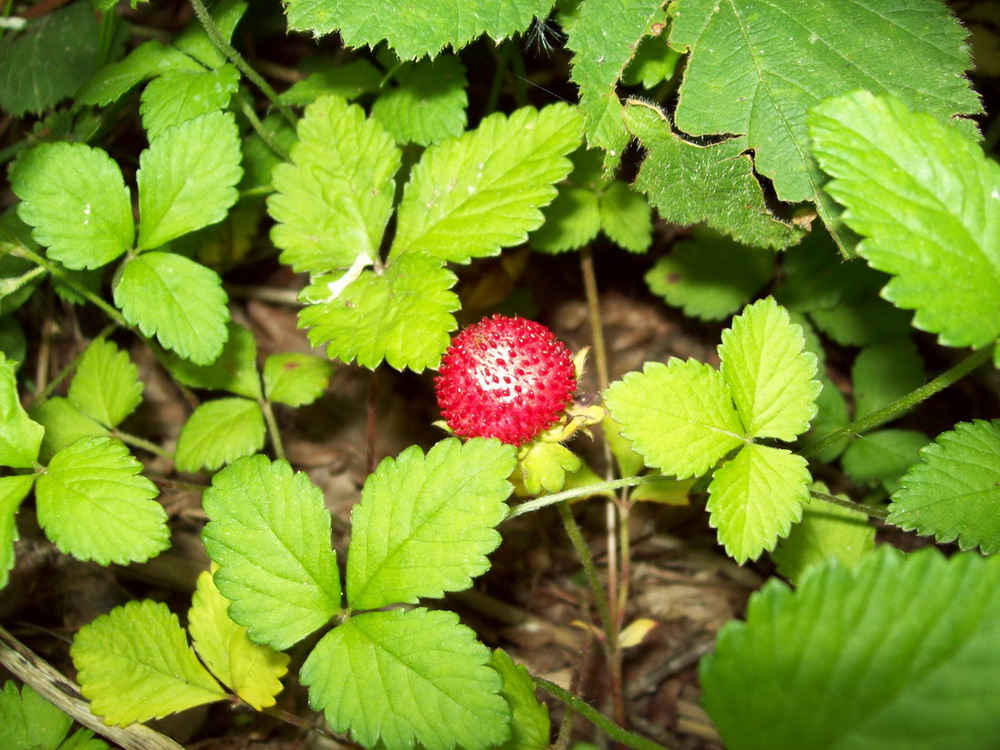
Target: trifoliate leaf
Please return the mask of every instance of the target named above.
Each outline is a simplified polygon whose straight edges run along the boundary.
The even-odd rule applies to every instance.
[[[857,354],[851,372],[855,405],[855,419],[860,419],[880,409],[893,401],[906,395],[924,384],[924,373],[923,360],[910,337],[867,347]]]
[[[629,372],[622,380],[612,384],[605,393],[605,401],[614,419],[622,425],[621,435],[632,442],[635,450],[643,456],[647,465],[679,478],[702,475],[732,450],[743,445],[745,433],[722,375],[708,365],[692,360],[683,361],[674,357],[665,365],[658,362],[647,362],[641,372]]]
[[[221,221],[239,196],[235,188],[242,174],[239,135],[232,113],[211,112],[180,124],[152,140],[149,147],[141,153],[137,179],[139,191],[140,224],[138,246],[140,250],[153,249],[179,236]]]
[[[543,252],[554,254],[581,248],[595,238],[601,229],[600,199],[596,193],[588,189],[571,185],[560,186],[556,199],[543,209],[544,223],[530,234],[530,242],[532,247]]]
[[[268,211],[277,223],[271,231],[271,240],[283,251],[279,259],[297,271],[326,272],[351,266],[362,255],[370,262],[379,257],[379,247],[386,224],[391,214],[395,189],[394,176],[400,165],[400,152],[382,125],[374,119],[368,119],[361,108],[335,96],[324,96],[308,107],[297,128],[298,140],[291,148],[291,163],[277,164],[272,173],[272,182],[276,192],[268,198]]]
[[[751,443],[747,445],[732,459],[717,470],[709,487],[710,497],[706,507],[710,514],[709,524],[718,529],[718,540],[738,563],[757,558],[761,552],[772,550],[780,537],[787,536],[792,524],[801,518],[803,505],[809,498],[810,475],[805,459],[786,450]]]
[[[174,46],[211,68],[216,68],[224,64],[226,60],[225,54],[209,36],[202,23],[190,23],[174,42]],[[226,42],[230,41],[236,27],[247,8],[247,3],[242,0],[219,0],[211,9],[210,14],[217,28],[220,37]]]
[[[970,423],[959,423],[954,429],[940,435],[920,452],[920,462],[913,466],[900,480],[900,489],[893,494],[888,521],[907,530],[914,530],[925,536],[933,535],[941,544],[956,540],[962,550],[978,547],[987,555],[1000,551],[1000,515],[995,512],[1000,499],[1000,421],[977,420]]]
[[[780,540],[770,556],[774,561],[780,574],[795,583],[799,583],[808,568],[834,560],[847,567],[853,567],[875,548],[875,530],[864,513],[817,499],[810,499],[805,503],[801,522],[795,525],[787,538]]]
[[[237,91],[240,78],[238,70],[229,63],[213,70],[187,71],[170,71],[156,78],[146,86],[142,93],[140,109],[143,124],[150,142],[161,135],[170,127],[178,125],[202,115],[226,108],[232,95]]]
[[[722,342],[718,348],[722,375],[728,385],[741,420],[750,436],[792,441],[807,429],[816,412],[815,399],[822,387],[816,378],[816,355],[806,351],[801,326],[791,323],[788,312],[768,296],[745,308],[743,313],[733,319],[732,326],[722,332]]]
[[[342,65],[321,69],[309,74],[305,79],[298,81],[278,96],[282,102],[291,106],[304,106],[310,104],[321,96],[331,94],[351,101],[366,93],[375,93],[379,91],[384,74],[365,58],[359,58]]]
[[[581,120],[575,109],[560,103],[538,110],[525,106],[508,117],[498,112],[484,119],[476,129],[428,148],[414,169],[399,207],[397,233],[392,246],[392,257],[420,250],[446,261],[466,264],[473,258],[499,254],[501,248],[525,242],[528,232],[539,227],[544,219],[540,210],[556,196],[554,184],[568,176],[573,164],[565,157],[579,145]]]
[[[823,188],[847,209],[843,218],[851,229],[866,238],[856,249],[873,267],[894,275],[881,294],[898,307],[915,310],[913,326],[937,334],[942,345],[982,347],[1000,335],[1000,323],[990,307],[1000,294],[1000,217],[997,198],[1000,193],[1000,165],[984,156],[978,144],[928,114],[910,112],[900,100],[857,92],[815,106],[809,118],[814,152],[824,170],[836,179]]]
[[[262,450],[266,431],[263,414],[257,402],[242,398],[223,398],[201,404],[190,416],[182,429],[178,438],[175,460],[177,471],[192,472],[205,468],[212,471],[243,456],[248,456]]]
[[[485,750],[503,742],[510,734],[511,709],[498,693],[502,685],[499,674],[488,666],[490,651],[475,640],[473,631],[459,623],[457,614],[420,608],[367,613],[355,616],[325,635],[303,664],[301,682],[308,687],[311,707],[323,711],[334,732],[350,731],[352,739],[369,748],[380,740],[384,748],[412,748],[415,742],[428,750],[449,750],[456,746],[470,750]]]
[[[176,616],[164,604],[147,600],[129,602],[96,619],[77,632],[70,652],[77,670],[82,693],[91,703],[91,709],[109,724],[122,726],[165,716],[191,707],[224,699],[226,694],[201,664],[188,644]]]
[[[127,353],[121,350],[112,342],[97,338],[89,345],[78,364],[68,392],[69,400],[83,413],[109,428],[117,427],[141,403],[143,386],[138,379],[138,369],[131,361]]]
[[[394,603],[411,603],[422,597],[441,597],[447,591],[460,591],[471,587],[471,580],[490,568],[486,556],[500,544],[500,535],[493,529],[507,514],[506,500],[513,489],[507,478],[515,467],[514,448],[493,439],[473,439],[463,444],[452,438],[437,443],[426,455],[416,446],[409,447],[397,459],[385,458],[365,483],[360,504],[355,507],[347,568],[347,599],[353,609],[375,609]]]
[[[400,144],[413,143],[425,146],[459,135],[464,131],[467,123],[466,109],[468,102],[465,68],[456,56],[442,56],[432,60],[420,60],[397,75],[399,85],[378,97],[372,107],[371,113]]]
[[[729,750],[823,750],[835,748],[902,748],[990,750],[1000,735],[1000,676],[995,667],[1000,657],[996,626],[1000,618],[1000,559],[960,553],[947,559],[930,547],[904,557],[887,545],[864,558],[853,571],[832,563],[806,574],[795,593],[774,579],[750,599],[746,622],[728,622],[720,632],[714,653],[702,660],[700,672],[705,707]]]
[[[227,297],[218,274],[202,265],[177,254],[157,251],[145,253],[131,259],[122,266],[113,289],[114,300],[128,322],[139,327],[144,335],[151,337],[155,334],[161,345],[198,365],[209,365],[220,355],[228,333],[226,326],[229,316]]]
[[[119,440],[101,436],[82,439],[60,450],[51,460],[46,470],[37,479],[35,491],[38,520],[47,535],[61,550],[82,560],[93,560],[102,565],[142,562],[158,554],[170,545],[165,509],[154,498],[159,494],[156,486],[140,473],[142,466]]]
[[[225,391],[256,400],[262,397],[260,379],[256,364],[256,343],[251,332],[245,327],[230,321],[227,326],[228,338],[219,357],[209,365],[200,366],[172,354],[167,355],[165,365],[170,373],[178,382],[191,387]]]
[[[341,610],[341,591],[335,553],[330,545],[331,521],[320,490],[311,484],[305,473],[294,473],[285,461],[270,462],[265,456],[259,455],[238,460],[217,474],[202,500],[209,522],[201,534],[210,557],[221,566],[214,579],[221,593],[233,602],[228,613],[238,623],[246,627],[252,640],[280,650],[292,645],[326,623]]]
[[[731,138],[711,145],[703,146],[686,141],[674,133],[669,122],[659,110],[646,104],[635,102],[624,108],[625,124],[647,152],[635,183],[636,188],[645,192],[663,220],[687,226],[702,222],[744,244],[779,249],[794,244],[801,235],[801,231],[778,220],[767,207],[762,190],[755,176],[746,137]]]
[[[328,384],[333,371],[332,365],[328,360],[312,355],[301,353],[283,353],[269,356],[265,361],[263,373],[266,397],[271,401],[297,407],[311,403],[321,396]]]
[[[11,476],[0,478],[0,590],[7,586],[8,580],[8,574],[15,564],[14,544],[19,538],[15,517],[21,503],[33,487],[36,475],[32,474]]]
[[[45,431],[39,453],[39,461],[46,464],[56,452],[82,438],[108,435],[108,429],[82,412],[68,398],[52,397],[37,405],[33,404],[30,410],[30,416],[44,427]]]
[[[808,437],[804,442],[807,446],[814,441],[822,439],[846,426],[851,421],[847,402],[844,396],[834,383],[824,375],[819,378],[822,388],[816,398],[817,411],[812,421]],[[831,462],[845,450],[849,442],[849,438],[845,435],[843,439],[830,446],[816,456],[820,461]]]
[[[692,239],[676,243],[670,255],[661,257],[644,277],[652,292],[664,298],[669,305],[682,308],[687,315],[706,320],[722,320],[733,314],[754,297],[772,277],[774,266],[774,253],[770,250],[743,245],[711,230],[695,229]]]
[[[280,680],[287,671],[288,655],[251,642],[247,636],[246,628],[235,623],[226,612],[231,602],[220,594],[214,583],[211,572],[204,571],[199,575],[188,618],[190,632],[195,650],[212,674],[258,711],[275,704],[275,696],[283,689]]]
[[[96,268],[111,262],[130,248],[135,235],[129,192],[119,167],[106,152],[82,144],[46,143],[29,150],[18,158],[11,176],[11,188],[22,201],[18,207],[19,218],[33,227],[32,238],[47,249],[48,256],[73,269]]]
[[[566,483],[567,475],[578,471],[582,466],[582,460],[562,444],[542,441],[527,444],[527,451],[518,458],[517,473],[512,477],[517,493],[532,496],[544,491],[552,493],[562,491]]]
[[[350,47],[376,46],[384,39],[401,59],[413,59],[426,55],[434,57],[445,45],[457,50],[484,33],[497,42],[517,32],[526,30],[535,18],[546,18],[554,0],[436,0],[413,0],[403,5],[387,0],[377,0],[361,5],[345,0],[290,0],[285,6],[290,30],[304,31],[318,37],[338,30],[344,44]]]
[[[610,183],[600,196],[600,206],[601,228],[613,242],[629,252],[642,253],[648,249],[652,241],[652,224],[651,209],[645,197],[635,192],[627,185],[619,180]]]
[[[118,99],[145,79],[172,71],[182,71],[197,72],[205,69],[193,59],[171,46],[165,45],[153,39],[140,45],[130,52],[124,59],[104,66],[88,79],[76,94],[76,100],[82,104],[105,106]]]
[[[886,429],[872,432],[863,435],[850,445],[841,457],[841,461],[844,472],[856,482],[861,483],[876,481],[882,482],[892,491],[898,487],[897,480],[918,460],[918,452],[928,444],[929,440],[923,433],[915,430]]]
[[[26,750],[55,750],[60,747],[72,723],[73,719],[44,698],[26,684],[19,690],[13,681],[6,681],[0,689],[0,746],[14,750],[22,748]]]
[[[45,428],[30,419],[22,406],[17,388],[15,363],[8,360],[0,351],[0,465],[15,468],[32,468],[37,459]]]
[[[462,305],[452,289],[457,277],[444,267],[441,260],[422,253],[407,253],[393,260],[381,273],[364,271],[331,299],[304,308],[299,314],[299,326],[309,328],[308,337],[314,348],[328,342],[327,355],[346,363],[356,360],[359,365],[373,369],[384,360],[398,371],[407,368],[417,371],[436,367],[450,340],[449,334],[457,325],[452,313]],[[321,277],[305,294],[329,297],[330,287]]]
[[[547,707],[537,699],[534,684],[526,668],[520,664],[515,664],[507,653],[498,648],[491,653],[490,666],[498,672],[504,681],[501,693],[511,707],[512,715],[511,727],[512,737],[501,746],[501,750],[544,750],[549,747],[550,729],[550,719]]]

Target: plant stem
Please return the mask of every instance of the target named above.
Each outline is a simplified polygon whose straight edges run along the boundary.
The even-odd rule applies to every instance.
[[[260,119],[256,114],[251,105],[238,90],[235,97],[244,115],[247,119],[254,130],[268,148],[276,155],[284,161],[290,161],[290,154],[276,142],[272,136],[271,132],[267,130]],[[273,192],[272,189],[267,192]]]
[[[598,573],[589,550],[567,502],[557,504],[557,508],[567,534],[580,560],[597,606],[606,640],[612,639],[614,635],[609,607],[601,585]]]
[[[496,68],[487,99],[486,108],[486,113],[488,114],[496,111],[503,85],[504,80],[508,71],[512,49],[512,44],[509,40],[501,43],[499,47],[494,47],[496,59]]]
[[[644,484],[662,481],[672,481],[673,477],[661,476],[633,476],[593,484],[536,498],[513,507],[508,514],[505,520],[536,511],[563,501],[603,494],[620,488],[636,486]]]
[[[174,454],[158,445],[146,439],[125,432],[115,428],[111,433],[112,436],[117,438],[124,443],[141,449],[158,456],[173,460]]]
[[[259,403],[263,412],[276,457],[281,460],[285,460],[286,458],[280,433],[273,410],[271,402],[265,399],[261,399]]]
[[[810,491],[811,497],[836,505],[863,513],[871,517],[883,520],[887,518],[889,514],[883,509],[875,508],[838,497],[831,494],[815,491]]]
[[[951,385],[987,361],[992,357],[994,346],[990,345],[975,352],[951,368],[919,388],[876,411],[800,449],[799,454],[807,458],[817,455],[829,446],[846,437],[856,437],[903,415],[925,400]]]
[[[533,676],[532,679],[537,688],[541,689],[562,702],[569,708],[589,721],[604,732],[612,741],[617,742],[637,750],[671,750],[652,740],[642,737],[622,728],[588,704],[559,686],[543,678]]]

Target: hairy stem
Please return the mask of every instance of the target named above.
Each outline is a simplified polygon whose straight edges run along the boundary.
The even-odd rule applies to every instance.
[[[266,399],[261,399],[259,403],[263,412],[276,457],[281,460],[285,460],[286,457],[280,432],[273,410],[271,402]]]
[[[600,582],[600,578],[592,557],[578,525],[567,502],[563,502],[556,505],[567,534],[581,562],[601,619],[601,624],[607,641],[614,637],[610,610]]]
[[[276,155],[284,161],[290,161],[290,156],[288,152],[277,143],[273,137],[271,132],[267,130],[260,119],[256,114],[251,105],[238,91],[235,96],[241,110],[254,130],[258,135],[266,146]],[[273,192],[272,189],[267,192]]]
[[[882,509],[872,507],[838,497],[831,494],[815,491],[810,491],[811,497],[836,505],[863,513],[871,517],[883,520],[889,516],[888,512]]]
[[[111,433],[113,437],[116,437],[124,443],[161,457],[173,460],[174,456],[171,452],[148,440],[114,428]]]
[[[508,514],[507,519],[513,518],[528,513],[568,500],[599,495],[622,488],[663,481],[672,481],[673,477],[661,476],[635,476],[601,482],[548,495],[542,496],[520,504],[512,508]]]

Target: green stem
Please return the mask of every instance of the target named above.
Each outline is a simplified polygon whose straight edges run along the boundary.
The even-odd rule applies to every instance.
[[[889,515],[886,510],[872,507],[841,498],[830,494],[816,491],[810,491],[811,497],[836,505],[863,513],[871,517],[885,520]]]
[[[241,93],[237,92],[236,99],[244,115],[250,123],[252,127],[267,147],[280,158],[285,161],[290,161],[290,154],[275,141],[270,131],[267,130],[260,119],[254,111],[251,105]],[[267,193],[274,192],[269,187]]]
[[[288,122],[294,127],[296,123],[295,115],[288,107],[281,102],[276,92],[264,78],[252,68],[233,46],[225,40],[208,11],[202,0],[191,0],[192,6],[208,37],[223,54],[240,70],[242,74],[259,88]]]
[[[4,297],[17,291],[39,276],[45,275],[47,272],[44,268],[37,266],[36,267],[17,277],[3,279],[0,283],[0,297]]]
[[[139,448],[155,455],[172,460],[174,459],[174,454],[168,451],[155,443],[140,437],[125,432],[118,429],[114,429],[111,434],[126,444]]]
[[[599,575],[590,552],[567,502],[563,502],[556,505],[567,534],[581,562],[594,599],[597,605],[607,644],[614,644],[615,636],[609,606],[601,585]]]
[[[511,509],[506,519],[509,519],[559,503],[563,501],[603,494],[624,487],[630,487],[655,482],[672,480],[672,477],[660,476],[632,476],[593,484],[537,498],[520,504]]]
[[[877,427],[900,417],[928,398],[948,387],[990,359],[993,354],[993,346],[988,346],[975,352],[948,370],[919,388],[887,405],[881,409],[853,422],[838,430],[806,446],[798,452],[805,458],[816,456],[828,447],[847,437],[859,436]]]
[[[532,679],[537,688],[541,689],[562,702],[569,708],[580,715],[600,729],[613,741],[638,750],[671,750],[654,741],[635,734],[618,726],[610,719],[579,698],[555,684],[543,678],[533,676]]]
[[[259,402],[264,415],[268,430],[277,459],[285,460],[286,458],[280,433],[273,410],[271,402],[262,398]]]
[[[509,40],[500,44],[499,48],[495,48],[496,58],[496,68],[487,100],[486,109],[487,113],[495,112],[498,104],[504,81],[508,71],[512,49],[512,44]]]
[[[513,79],[514,97],[516,102],[519,107],[527,106],[529,103],[525,84],[528,80],[527,73],[523,56],[519,48],[513,47],[511,62],[513,70]]]

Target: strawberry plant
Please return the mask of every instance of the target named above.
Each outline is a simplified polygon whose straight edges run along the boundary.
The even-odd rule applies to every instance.
[[[16,678],[0,690],[0,745],[14,747],[105,747],[167,747],[256,741],[297,746],[314,734],[337,746],[474,750],[618,745],[636,748],[993,748],[1000,733],[999,415],[1000,255],[996,23],[986,2],[713,0],[384,2],[321,0],[53,4],[8,2],[0,24],[0,159],[6,174],[0,241],[0,664]]]

